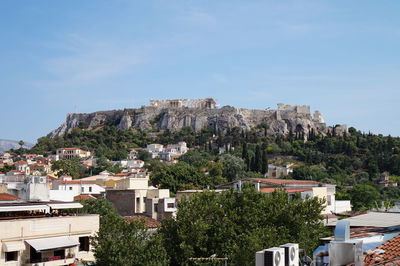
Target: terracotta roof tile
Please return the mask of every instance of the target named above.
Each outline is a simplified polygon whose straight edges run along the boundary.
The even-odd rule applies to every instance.
[[[73,180],[55,180],[54,182],[61,184],[95,184],[95,183],[87,181]]]
[[[16,196],[6,193],[0,193],[0,201],[10,201],[19,200],[20,198]]]
[[[312,189],[286,189],[285,191],[288,193],[294,193],[299,192],[312,191]],[[261,187],[260,192],[267,193],[271,193],[278,189],[278,190],[282,190],[279,188],[262,188]]]
[[[378,263],[381,263],[378,265],[400,265],[396,263],[400,261],[400,235],[399,235],[395,237],[376,248],[370,251],[365,257],[364,261],[364,265],[374,265]]]
[[[129,222],[132,221],[144,221],[146,228],[157,228],[161,226],[161,222],[158,221],[149,217],[145,216],[124,216],[123,219]]]
[[[278,185],[294,184],[298,184],[302,185],[311,184],[315,185],[322,184],[322,183],[311,180],[303,180],[285,179],[276,179],[258,178],[245,178],[244,180],[254,181],[264,183],[270,183]]]
[[[96,199],[96,198],[90,195],[81,194],[81,195],[76,196],[74,197],[74,201],[84,200],[95,199]]]

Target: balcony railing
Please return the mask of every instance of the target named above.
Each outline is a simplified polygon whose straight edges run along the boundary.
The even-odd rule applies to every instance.
[[[66,256],[57,256],[45,257],[34,259],[30,259],[26,260],[26,263],[30,264],[31,263],[42,263],[52,261],[63,260],[67,259],[71,259],[75,258],[75,254],[69,254]]]

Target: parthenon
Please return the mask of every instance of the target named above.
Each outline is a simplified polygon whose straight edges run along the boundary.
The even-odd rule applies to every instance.
[[[212,98],[206,98],[204,99],[179,99],[157,100],[150,100],[150,106],[162,108],[180,108],[185,107],[190,108],[211,109],[215,109],[217,105],[216,99]]]

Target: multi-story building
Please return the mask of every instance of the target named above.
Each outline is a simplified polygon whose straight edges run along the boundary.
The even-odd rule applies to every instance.
[[[91,250],[90,239],[99,229],[99,215],[80,215],[76,214],[72,215],[65,214],[61,216],[60,213],[64,209],[71,209],[83,207],[78,203],[67,203],[43,202],[33,203],[13,201],[2,201],[0,204],[0,265],[6,265],[10,266],[25,265],[31,266],[38,265],[48,266],[69,265],[81,260],[88,261],[94,261],[93,253]]]
[[[315,197],[325,200],[325,208],[321,214],[341,213],[351,211],[351,206],[350,201],[340,201],[335,199],[336,186],[331,184],[327,184],[310,180],[275,179],[259,178],[245,178],[217,186],[220,189],[227,189],[232,187],[235,189],[241,190],[244,184],[245,183],[249,183],[255,186],[256,190],[265,193],[271,193],[278,189],[290,194],[299,193],[302,198]]]
[[[278,178],[282,176],[286,176],[293,172],[293,164],[288,164],[284,166],[280,166],[269,164],[268,166],[268,170],[267,174],[268,178]]]
[[[99,195],[105,192],[105,188],[95,183],[96,182],[77,180],[54,180],[52,184],[52,190],[60,190],[71,191],[73,192],[73,196],[77,196],[82,194],[93,195]]]
[[[56,150],[56,155],[60,156],[59,157],[59,159],[71,159],[75,157],[82,158],[86,158],[91,156],[91,153],[88,151],[83,150],[79,148],[60,148]]]
[[[116,189],[107,189],[106,194],[106,198],[113,203],[119,214],[123,216],[129,216],[137,214],[141,214],[146,212],[146,200],[151,199],[160,199],[169,198],[170,194],[169,189],[159,189],[149,185],[149,177],[147,176],[145,177],[127,177],[118,181],[117,180],[117,184]],[[155,203],[158,200],[154,200]]]

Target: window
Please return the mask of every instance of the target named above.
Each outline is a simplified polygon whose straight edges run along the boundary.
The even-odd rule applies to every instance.
[[[83,194],[84,190],[84,187],[81,187],[81,191]]]
[[[89,187],[89,192],[92,192],[92,187]]]
[[[154,212],[158,212],[158,203],[155,203],[154,206]]]
[[[17,261],[18,259],[18,251],[14,251],[12,252],[8,252],[4,253],[6,254],[5,258],[6,256],[5,260],[6,262],[11,261]]]
[[[79,247],[79,251],[89,251],[89,237],[87,236],[83,237],[79,237],[79,243],[80,243]]]
[[[167,203],[167,208],[174,208],[175,206],[175,204],[173,203]]]
[[[331,195],[328,195],[327,198],[327,205],[330,205],[328,206],[332,205],[332,199]]]
[[[70,190],[74,189],[70,186],[69,189]]]
[[[65,249],[60,249],[62,250],[58,250],[54,251],[54,257],[59,257],[61,259],[65,259]]]

